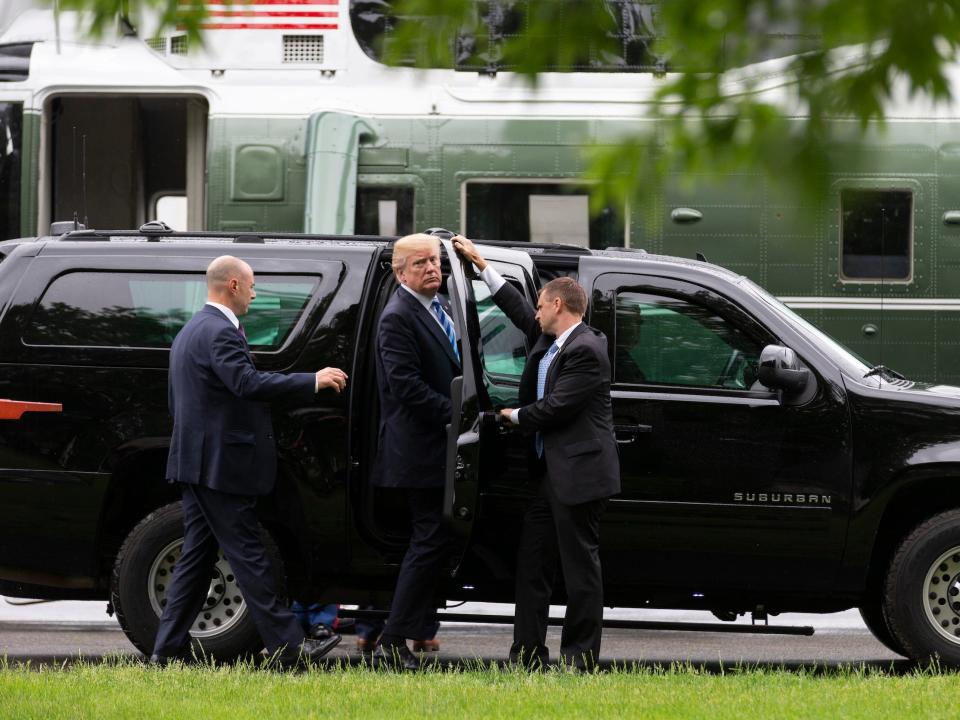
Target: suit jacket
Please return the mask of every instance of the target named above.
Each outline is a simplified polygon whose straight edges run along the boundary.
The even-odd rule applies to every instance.
[[[574,505],[611,496],[620,492],[619,455],[614,435],[610,391],[611,375],[606,336],[583,323],[574,329],[552,361],[547,374],[543,399],[536,400],[538,364],[556,338],[542,333],[533,308],[515,288],[506,282],[492,298],[517,327],[527,335],[531,348],[520,380],[519,395],[521,406],[518,416],[520,430],[527,432],[541,432],[548,479],[558,500],[565,505]]]
[[[217,491],[246,495],[264,495],[273,488],[276,474],[276,453],[268,400],[283,398],[307,403],[313,400],[316,376],[312,373],[281,374],[257,371],[245,339],[221,311],[206,304],[180,331],[172,344],[169,369],[168,402],[174,421],[166,473],[167,480],[201,485]]]
[[[376,365],[380,405],[379,448],[374,484],[386,487],[420,488],[443,487],[445,474],[446,426],[451,420],[450,384],[461,370],[449,341],[431,312],[405,289],[399,286],[381,315],[377,332]]]

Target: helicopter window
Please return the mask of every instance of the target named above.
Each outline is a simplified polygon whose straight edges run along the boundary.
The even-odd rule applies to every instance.
[[[414,189],[410,187],[401,187],[381,186],[369,187],[359,186],[357,192],[354,233],[360,235],[393,236],[413,233],[414,221]]]
[[[471,237],[519,242],[543,242],[562,243],[596,249],[611,247],[623,247],[625,243],[625,213],[613,207],[603,208],[597,215],[591,216],[589,211],[590,187],[581,184],[566,182],[470,180],[465,186],[466,232]]]
[[[911,275],[913,228],[913,201],[912,192],[908,190],[875,190],[847,189],[841,191],[841,209],[842,275],[845,279],[864,280],[909,280]]]

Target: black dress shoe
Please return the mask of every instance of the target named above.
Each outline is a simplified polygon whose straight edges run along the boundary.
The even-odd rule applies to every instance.
[[[291,649],[286,649],[272,658],[272,664],[283,668],[294,667],[301,667],[319,661],[341,641],[341,636],[334,634],[329,637],[321,639],[306,638],[301,645]]]
[[[152,654],[148,660],[148,665],[152,667],[163,668],[175,662],[184,662],[190,659],[189,657],[182,654],[171,656]]]
[[[306,634],[307,638],[318,640],[324,640],[336,634],[330,627],[322,623],[317,623],[310,627]]]
[[[420,663],[418,659],[405,644],[379,645],[376,649],[374,655],[374,659],[382,665],[388,668],[400,671],[416,671],[420,670]]]
[[[338,634],[331,634],[329,637],[316,639],[312,638],[305,639],[301,649],[301,654],[306,662],[315,662],[321,659],[340,643],[342,637]]]
[[[539,652],[535,651],[530,653],[522,652],[516,652],[512,650],[509,654],[509,661],[511,665],[517,666],[532,671],[540,671],[549,668],[549,653],[545,650]]]

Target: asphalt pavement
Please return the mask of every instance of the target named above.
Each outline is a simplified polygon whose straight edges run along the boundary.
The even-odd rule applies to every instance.
[[[869,633],[855,610],[828,615],[790,614],[770,618],[770,625],[813,626],[813,636],[771,635],[679,630],[605,629],[601,654],[602,665],[662,665],[689,664],[711,670],[738,666],[827,668],[851,665],[906,671],[912,667],[908,661],[888,650]],[[0,598],[0,655],[12,663],[29,663],[33,666],[70,663],[82,658],[95,663],[118,657],[142,658],[114,621],[105,614],[105,603],[54,602],[31,605],[15,605]],[[442,648],[434,657],[441,665],[461,667],[478,661],[506,662],[511,636],[510,625],[444,622],[438,637]],[[606,618],[666,622],[720,623],[708,613],[692,611],[607,610]],[[353,637],[348,635],[329,656],[331,661],[361,662]],[[472,603],[456,611],[486,614],[509,614],[512,606]],[[551,628],[547,641],[553,655],[559,650],[559,628]],[[551,614],[562,617],[563,607],[556,607]],[[734,624],[750,625],[749,619],[742,618]]]

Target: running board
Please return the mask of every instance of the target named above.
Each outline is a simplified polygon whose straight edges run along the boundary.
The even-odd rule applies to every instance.
[[[641,621],[609,619],[603,621],[603,628],[646,630],[662,630],[729,633],[812,636],[816,632],[812,626],[780,626],[752,624],[748,625],[708,623],[652,621]],[[443,612],[437,616],[440,621],[499,624],[513,624],[515,617],[508,615],[498,615]],[[386,619],[389,613],[382,610],[353,610],[341,609],[337,615],[344,618],[365,619]],[[548,625],[560,626],[563,624],[563,618],[549,617]]]

